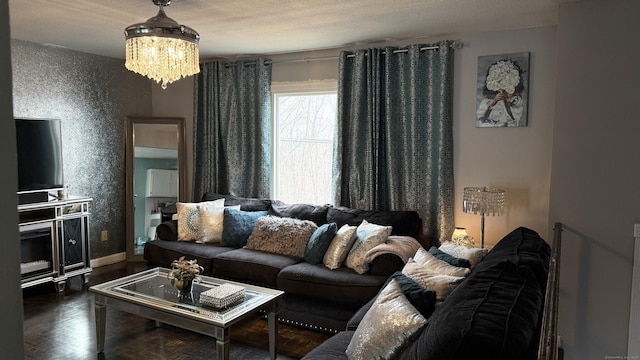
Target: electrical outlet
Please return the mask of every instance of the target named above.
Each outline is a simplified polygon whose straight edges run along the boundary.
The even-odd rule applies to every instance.
[[[108,239],[108,231],[106,230],[102,230],[101,233],[101,240],[103,241],[107,241]]]
[[[636,223],[635,225],[634,223],[634,237],[636,238],[640,238],[640,224]]]

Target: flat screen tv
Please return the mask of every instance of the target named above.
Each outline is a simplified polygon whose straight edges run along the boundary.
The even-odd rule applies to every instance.
[[[23,194],[52,191],[64,188],[63,173],[61,123],[60,119],[35,119],[15,118],[16,130],[18,174],[18,194]]]

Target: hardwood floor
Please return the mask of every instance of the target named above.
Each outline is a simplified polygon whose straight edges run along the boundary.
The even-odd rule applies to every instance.
[[[215,359],[215,339],[168,325],[156,327],[155,322],[135,315],[115,310],[107,310],[107,322],[105,351],[102,355],[96,353],[95,323],[93,309],[93,296],[86,290],[90,286],[146,269],[146,264],[126,262],[95,268],[86,286],[79,276],[68,279],[64,293],[56,292],[53,284],[23,289],[25,359],[43,360],[70,359],[176,359]],[[268,359],[268,339],[267,322],[257,315],[231,327],[230,359]],[[327,339],[329,335],[280,324],[278,334],[278,359],[299,359]]]

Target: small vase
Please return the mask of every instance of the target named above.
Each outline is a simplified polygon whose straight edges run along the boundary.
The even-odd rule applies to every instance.
[[[186,295],[191,293],[193,283],[193,279],[184,279],[176,281],[175,285],[181,295]]]

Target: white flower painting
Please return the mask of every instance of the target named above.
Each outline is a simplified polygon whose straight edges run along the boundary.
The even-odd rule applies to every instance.
[[[529,52],[523,53],[484,56],[478,56],[476,123],[476,127],[520,127],[527,126],[528,86]]]

